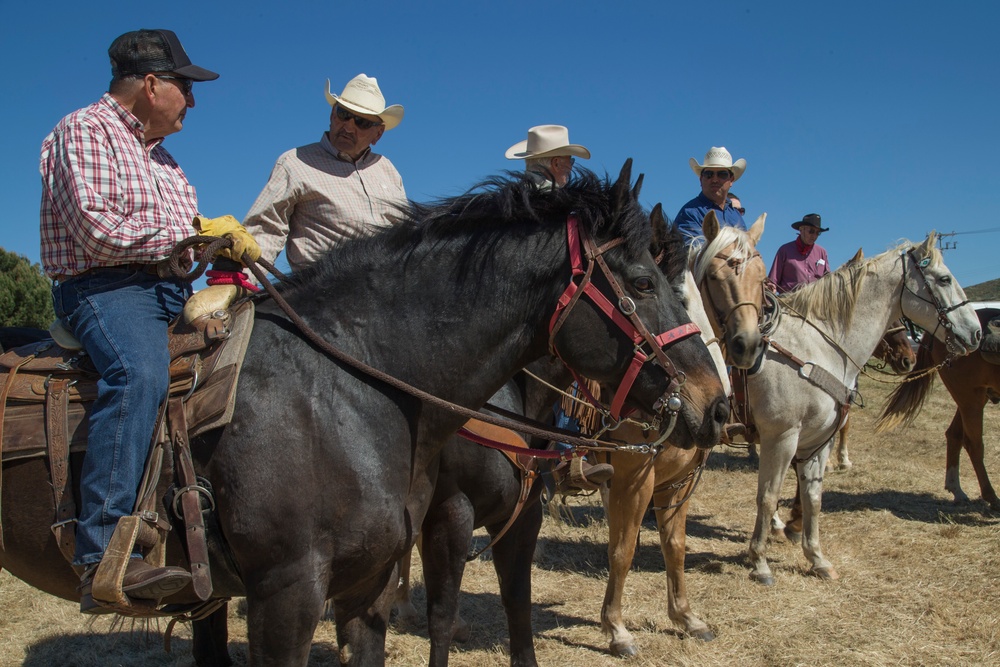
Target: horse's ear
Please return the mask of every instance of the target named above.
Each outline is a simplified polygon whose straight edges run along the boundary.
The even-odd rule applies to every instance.
[[[849,260],[848,264],[860,264],[864,259],[863,248],[859,248],[851,260]]]
[[[702,228],[703,235],[709,243],[716,238],[720,230],[720,227],[714,210],[710,210],[703,219]]]
[[[655,249],[654,254],[658,253],[660,248],[664,244],[667,234],[667,229],[668,225],[664,216],[661,203],[657,203],[652,210],[650,214],[651,225],[653,234],[652,239],[652,244]]]
[[[635,184],[632,189],[631,193],[632,197],[635,201],[638,201],[639,195],[644,179],[644,174],[640,173],[637,179]]]
[[[916,256],[919,258],[929,257],[931,255],[937,240],[937,232],[932,230],[923,243],[913,249]]]
[[[621,170],[618,178],[612,187],[614,206],[617,212],[620,208],[629,194],[630,186],[632,163],[632,158],[628,158],[625,162]]]
[[[757,245],[764,231],[766,217],[768,216],[766,212],[760,215],[748,231],[748,235],[755,246]]]

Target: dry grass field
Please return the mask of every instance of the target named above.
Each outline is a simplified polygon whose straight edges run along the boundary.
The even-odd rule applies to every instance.
[[[842,577],[833,583],[808,576],[800,548],[783,541],[773,542],[769,555],[778,583],[769,589],[749,581],[745,553],[753,523],[756,476],[741,450],[721,448],[712,453],[708,470],[694,496],[688,526],[687,585],[693,609],[718,636],[708,644],[680,635],[667,617],[662,563],[652,518],[643,525],[640,548],[627,584],[624,614],[641,650],[633,665],[731,666],[854,665],[951,666],[1000,664],[1000,619],[995,608],[1000,595],[1000,520],[978,498],[978,487],[966,457],[962,462],[962,484],[974,502],[955,506],[944,490],[944,430],[953,413],[953,404],[939,382],[914,428],[879,436],[870,429],[887,388],[862,377],[861,388],[868,408],[853,411],[852,470],[826,475],[821,531],[824,551]],[[606,524],[597,498],[571,500],[573,525],[546,519],[534,573],[534,623],[540,664],[568,667],[618,665],[600,631],[599,615],[607,571]],[[154,628],[114,627],[106,617],[89,623],[72,604],[43,595],[4,573],[0,577],[0,667],[190,665],[190,629],[181,625],[174,630],[172,655],[162,650],[164,624]],[[491,562],[482,559],[469,565],[464,586],[463,615],[471,624],[471,639],[452,650],[451,665],[485,667],[508,665],[504,644],[506,630]],[[426,626],[392,631],[387,642],[387,664],[411,666],[427,664]],[[324,620],[317,630],[310,665],[339,665],[333,623]],[[1000,417],[997,407],[986,407],[987,467],[1000,479],[1000,450],[996,438]],[[230,648],[237,664],[246,664],[245,618],[232,609]],[[424,604],[418,573],[416,605]],[[794,491],[794,482],[786,481],[786,498]]]

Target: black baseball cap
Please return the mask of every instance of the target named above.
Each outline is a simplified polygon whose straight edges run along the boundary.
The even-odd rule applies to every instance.
[[[171,73],[195,81],[206,81],[218,79],[219,74],[193,64],[173,31],[161,29],[141,29],[120,35],[110,46],[108,52],[112,68],[112,74],[115,78],[132,75],[142,75],[150,73]]]

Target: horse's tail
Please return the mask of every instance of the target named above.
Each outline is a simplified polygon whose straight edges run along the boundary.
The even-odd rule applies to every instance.
[[[897,386],[890,394],[880,416],[876,422],[876,432],[882,432],[897,428],[902,425],[910,425],[920,411],[936,377],[936,371],[928,372],[933,366],[932,349],[935,339],[930,333],[925,333],[917,352],[917,358],[914,368],[908,375],[907,380]]]

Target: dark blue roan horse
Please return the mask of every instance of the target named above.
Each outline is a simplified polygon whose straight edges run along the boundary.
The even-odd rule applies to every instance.
[[[399,224],[381,234],[346,244],[283,287],[283,296],[310,326],[338,349],[424,391],[471,409],[482,405],[520,368],[553,350],[575,371],[611,385],[630,377],[627,404],[651,413],[680,410],[672,438],[681,444],[717,438],[730,409],[709,354],[699,336],[683,337],[661,349],[662,335],[651,345],[620,327],[624,312],[634,311],[653,337],[675,330],[691,321],[649,253],[650,223],[630,190],[629,161],[614,185],[585,172],[560,191],[540,192],[521,178],[496,179],[468,194],[429,206],[414,206]],[[220,538],[212,555],[215,597],[246,596],[250,665],[307,665],[313,634],[328,598],[334,603],[341,662],[353,665],[383,665],[386,627],[396,582],[396,562],[411,548],[434,493],[440,448],[466,417],[415,397],[334,360],[299,333],[271,299],[258,303],[253,333],[246,355],[232,423],[193,442],[197,468],[214,488]],[[76,599],[76,578],[48,531],[53,509],[45,463],[33,458],[4,469],[2,502],[5,545],[0,565],[30,584],[67,599]],[[194,648],[198,665],[228,665],[224,609],[196,624]],[[617,307],[609,313],[570,288],[571,265],[583,246],[584,264],[606,264],[608,272],[594,270],[591,283]],[[168,562],[185,565],[179,544],[168,544]],[[193,592],[184,591],[164,602],[194,602]]]

